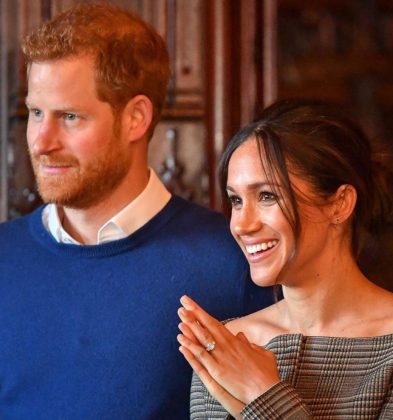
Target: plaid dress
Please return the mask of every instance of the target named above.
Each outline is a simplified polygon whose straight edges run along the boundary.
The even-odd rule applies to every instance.
[[[357,338],[325,337],[311,337],[298,334],[289,334],[274,337],[265,347],[276,354],[281,382],[273,386],[242,410],[242,419],[290,420],[323,419],[380,419],[393,420],[393,334],[375,337]],[[225,410],[208,392],[198,377],[194,374],[191,389],[191,420],[232,419]]]

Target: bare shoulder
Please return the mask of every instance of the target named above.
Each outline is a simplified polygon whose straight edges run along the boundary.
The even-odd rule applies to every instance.
[[[364,329],[363,334],[358,335],[375,336],[393,334],[393,293],[377,286],[370,294],[367,304],[363,307],[363,311],[359,311],[358,316],[358,325],[360,330]]]
[[[375,307],[379,309],[374,310],[376,314],[376,321],[379,326],[378,331],[379,329],[380,334],[393,334],[393,293],[384,289],[380,289],[379,296],[375,303]]]
[[[226,327],[235,335],[240,332],[244,333],[250,342],[260,345],[265,345],[273,338],[277,336],[288,332],[280,322],[280,309],[282,304],[281,301],[261,310],[240,318],[235,319],[227,323]]]

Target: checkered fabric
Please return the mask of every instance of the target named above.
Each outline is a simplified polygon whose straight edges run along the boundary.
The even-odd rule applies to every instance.
[[[393,420],[393,334],[375,337],[359,338],[324,337],[309,337],[298,334],[289,334],[276,337],[264,347],[276,353],[281,382],[272,387],[243,409],[241,418],[249,420],[266,419],[266,420],[351,419],[363,420],[380,419]],[[207,391],[198,377],[194,375],[191,388],[191,420],[232,419],[224,409]]]

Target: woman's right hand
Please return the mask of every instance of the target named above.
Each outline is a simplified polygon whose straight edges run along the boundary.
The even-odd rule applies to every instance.
[[[184,307],[179,309],[179,316],[183,322],[179,326],[183,334],[179,334],[178,339],[181,345],[180,350],[211,394],[215,398],[235,417],[243,408],[273,385],[280,381],[275,357],[273,353],[249,342],[243,334],[233,335],[223,324],[212,317],[188,297],[183,297],[181,301]],[[208,345],[214,342],[212,350],[208,351]]]

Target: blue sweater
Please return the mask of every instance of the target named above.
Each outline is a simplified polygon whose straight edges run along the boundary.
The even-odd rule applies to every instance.
[[[193,297],[218,318],[223,319],[244,313],[246,304],[248,312],[271,302],[271,291],[261,291],[249,281],[247,266],[230,234],[222,216],[174,197],[161,212],[138,231],[124,239],[96,246],[59,245],[44,228],[41,218],[42,208],[25,217],[0,225],[0,418],[5,420],[74,419],[88,420],[155,419],[189,419],[189,400],[190,370],[179,351],[176,339],[177,334],[179,298],[185,293]]]

